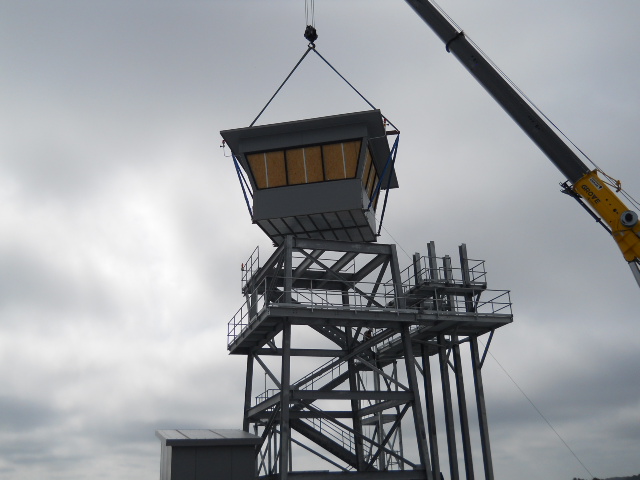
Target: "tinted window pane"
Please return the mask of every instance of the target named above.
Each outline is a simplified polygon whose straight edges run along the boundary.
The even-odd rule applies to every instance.
[[[304,160],[303,149],[286,150],[286,159],[288,179],[288,184],[293,185],[306,183],[306,177]]]
[[[321,148],[318,145],[313,147],[308,147],[304,148],[305,161],[307,172],[307,182],[309,183],[320,182],[324,180],[321,152]]]
[[[366,189],[368,182],[372,165],[372,158],[370,154],[368,149],[367,149],[366,153],[364,169],[363,170],[362,178],[362,182]]]
[[[330,180],[345,179],[345,166],[343,156],[342,143],[335,144],[325,145],[322,148],[324,164],[325,179]]]
[[[343,142],[343,147],[345,163],[346,171],[346,178],[355,178],[356,174],[361,144],[361,141]]]
[[[284,160],[284,151],[277,151],[275,152],[270,152],[266,153],[267,170],[268,182],[267,181],[268,188],[282,186],[286,185],[286,172]]]
[[[259,153],[257,154],[251,154],[247,155],[247,158],[253,177],[255,180],[258,189],[267,188],[266,175],[265,157],[263,153]]]

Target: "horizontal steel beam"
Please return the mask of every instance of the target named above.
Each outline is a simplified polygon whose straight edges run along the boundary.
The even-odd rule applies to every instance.
[[[338,357],[346,354],[348,352],[344,350],[318,349],[291,349],[290,354],[292,356],[321,357]],[[282,349],[278,348],[276,350],[263,348],[253,352],[257,355],[266,356],[264,355],[282,356]]]
[[[374,405],[363,408],[358,411],[358,415],[362,417],[365,416],[374,414],[406,403],[406,401],[402,400],[387,400]]]
[[[293,237],[293,249],[322,250],[337,252],[349,252],[371,254],[391,254],[391,245],[374,243],[351,242],[327,240],[300,238],[302,237]]]
[[[292,400],[319,400],[323,399],[340,400],[402,400],[405,402],[410,401],[413,397],[412,392],[390,391],[392,392],[376,391],[349,391],[345,390],[333,391],[307,390],[298,390],[290,392]]]
[[[300,411],[290,410],[290,418],[293,419],[320,418],[324,419],[339,418],[353,418],[353,411],[328,411],[324,410],[320,411]],[[253,420],[268,420],[271,416],[271,412],[263,412],[252,417]],[[280,415],[278,414],[275,419],[276,421],[280,420]]]
[[[353,471],[343,473],[341,472],[316,471],[298,472],[289,472],[288,477],[292,480],[386,480],[413,480],[426,478],[424,468],[419,469],[401,470],[381,472],[379,471],[359,472]],[[257,480],[280,480],[280,474],[261,476]]]
[[[280,401],[281,394],[277,393],[272,397],[266,400],[255,406],[247,411],[246,416],[252,418],[256,415],[267,410],[268,409],[278,404]]]

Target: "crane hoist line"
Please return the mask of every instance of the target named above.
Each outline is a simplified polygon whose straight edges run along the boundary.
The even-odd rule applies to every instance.
[[[612,236],[630,267],[636,281],[640,287],[640,224],[637,213],[629,208],[610,186],[612,179],[594,164],[595,169],[588,167],[570,146],[575,146],[563,138],[549,119],[534,106],[483,53],[445,13],[430,0],[405,0],[444,43],[446,51],[453,54],[470,73],[525,132],[568,180],[562,184],[563,191],[577,200]],[[620,192],[620,183],[614,180],[616,191]],[[623,192],[626,197],[637,206],[637,202]]]

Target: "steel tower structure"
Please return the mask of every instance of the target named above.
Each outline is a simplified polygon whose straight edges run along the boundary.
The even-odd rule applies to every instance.
[[[445,475],[454,480],[460,478],[458,450],[467,480],[475,478],[471,438],[479,438],[484,478],[494,479],[481,370],[494,330],[513,321],[509,292],[488,290],[484,262],[468,258],[465,244],[459,247],[459,266],[454,266],[450,256],[437,257],[433,241],[428,244],[426,257],[416,253],[407,268],[401,270],[394,245],[305,238],[288,235],[261,266],[257,249],[242,267],[242,292],[246,300],[228,324],[228,352],[247,357],[243,429],[261,436],[256,468],[260,479],[324,479],[346,476],[355,479],[383,478],[440,480]],[[464,373],[473,377],[473,400],[477,414],[477,423],[469,417]],[[487,334],[483,352],[477,338]],[[463,345],[468,343],[469,357],[463,357]]]

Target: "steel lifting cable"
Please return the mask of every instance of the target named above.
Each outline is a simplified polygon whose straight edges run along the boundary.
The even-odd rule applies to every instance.
[[[254,126],[256,122],[268,107],[294,73],[311,50],[320,58],[359,96],[373,109],[377,109],[363,94],[340,73],[326,58],[319,53],[314,43],[311,42],[302,56],[288,75],[257,116],[251,123],[250,126]],[[394,124],[385,117],[385,121],[396,130],[398,130]]]
[[[315,11],[314,0],[305,0],[305,21],[307,26],[310,26],[315,27]]]
[[[305,52],[285,79],[260,112],[252,122],[251,121],[250,127],[254,126],[255,123],[260,117],[283,87],[304,59],[313,48],[315,47],[310,44]]]
[[[616,179],[605,172],[579,147],[525,94],[493,61],[468,35],[464,35],[467,39],[481,54],[492,66],[522,97],[540,115],[578,152],[593,166],[595,170],[602,174],[605,179],[604,182],[614,188],[624,196],[630,202],[638,208],[640,208],[640,203],[621,187],[621,181]]]
[[[314,42],[318,37],[317,32],[314,25],[315,21],[315,16],[313,0],[307,0],[305,3],[305,12],[307,25],[305,31],[304,36],[309,42],[307,49],[272,96],[253,121],[251,122],[250,127],[253,127],[257,121],[261,116],[307,56],[311,50],[354,91],[361,98],[374,110],[376,110],[375,106],[352,84],[323,56],[317,50]],[[385,196],[377,236],[380,236],[384,214],[386,209],[389,189],[395,164],[396,157],[399,139],[399,131],[397,127],[385,117],[383,117],[384,122],[394,128],[394,131],[390,133],[397,135],[396,139],[387,159],[383,172],[379,179],[373,194],[367,208],[369,211],[374,200],[379,194],[387,170],[390,165]],[[246,193],[244,198],[247,200]]]
[[[251,217],[253,217],[253,213],[252,210],[247,193],[248,192],[253,199],[253,194],[246,178],[243,173],[235,154],[232,153],[233,160],[236,171],[242,190],[245,201],[247,207]]]
[[[312,22],[307,25],[304,36],[309,42],[307,49],[267,103],[252,122],[251,121],[250,127],[254,126],[257,121],[294,73],[311,50],[328,66],[361,98],[374,110],[377,108],[352,84],[323,56],[317,50],[314,42],[318,38],[317,33],[313,24],[314,20],[313,5],[313,1],[311,0],[311,16]],[[384,116],[384,120],[397,131],[398,131],[397,127]]]

